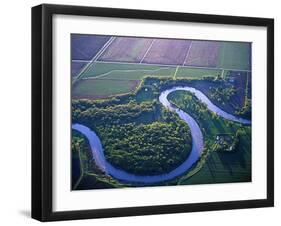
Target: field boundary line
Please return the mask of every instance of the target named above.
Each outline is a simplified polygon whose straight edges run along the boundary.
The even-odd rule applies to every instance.
[[[150,50],[152,46],[155,41],[155,39],[153,39],[151,43],[143,56],[140,62],[139,63],[139,64],[143,64],[142,63],[147,54]]]
[[[84,81],[85,80],[90,80],[105,81],[129,81],[127,82],[134,81],[141,81],[141,79],[122,79],[110,78],[106,79],[108,78],[100,78],[94,79],[90,77],[91,78],[85,78],[81,79]]]
[[[223,47],[222,45],[222,61],[221,59],[222,63],[221,61],[219,66],[223,66],[224,64],[224,57],[225,49],[225,45],[226,44],[222,43]]]
[[[128,62],[109,61],[108,61],[95,61],[98,63],[107,64],[105,63],[112,64],[127,64],[142,65],[159,66],[163,66],[176,68],[178,66],[182,68],[188,68],[201,69],[218,70],[223,70],[240,71],[251,72],[251,70],[244,69],[230,68],[213,67],[197,66],[184,65],[168,64],[164,64],[146,63]]]
[[[186,55],[183,62],[182,66],[184,66],[189,55],[190,51],[193,41],[191,39],[191,42],[186,54]]]
[[[117,37],[111,37],[102,47],[98,52],[91,60],[81,71],[75,78],[72,82],[72,84],[73,84],[82,77],[84,72],[89,69],[90,65],[97,60],[100,56],[115,39]]]
[[[226,79],[224,77],[224,73],[225,69],[223,69],[221,73],[221,78],[224,79]]]
[[[173,79],[176,79],[176,75],[178,71],[179,67],[178,65],[177,67],[174,74]]]
[[[82,62],[83,64],[83,62],[87,63],[92,61],[90,60],[84,60],[74,59],[70,61],[75,62]]]
[[[171,64],[170,65],[168,64],[164,64],[148,63],[141,63],[135,62],[115,61],[96,61],[97,63],[108,64],[125,64],[140,65],[155,66],[169,67],[172,68],[170,67],[176,68],[178,66],[180,65],[173,64],[175,65]]]
[[[100,48],[100,50],[95,56],[92,60],[92,61],[96,61],[104,52],[112,43],[116,38],[117,37],[111,37],[111,38],[102,48],[101,50]]]
[[[194,58],[189,61],[187,65],[183,65],[183,66],[193,66],[191,63],[197,62],[196,61],[200,60],[201,58],[199,57]],[[196,66],[194,65],[194,66]],[[203,67],[203,66],[202,67]]]

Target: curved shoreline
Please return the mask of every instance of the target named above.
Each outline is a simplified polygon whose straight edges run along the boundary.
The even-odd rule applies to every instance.
[[[183,163],[173,170],[168,173],[158,175],[144,176],[132,174],[125,171],[117,168],[110,164],[105,158],[101,142],[99,138],[95,132],[91,130],[87,127],[81,124],[73,124],[71,128],[80,132],[87,137],[89,141],[94,159],[99,168],[108,174],[117,179],[130,182],[145,183],[155,183],[172,179],[182,174],[188,170],[199,158],[204,148],[203,137],[202,132],[198,124],[192,117],[182,110],[174,106],[173,107],[166,97],[172,92],[179,90],[183,90],[192,92],[197,98],[207,105],[207,108],[222,117],[228,120],[239,122],[243,124],[248,124],[252,123],[248,120],[237,117],[225,112],[215,105],[200,91],[191,87],[186,86],[182,87],[175,87],[164,91],[160,94],[159,99],[160,103],[164,106],[178,114],[179,117],[187,123],[190,129],[192,138],[192,149],[187,159]]]
[[[224,118],[225,119],[232,121],[237,122],[248,125],[251,124],[251,121],[240,117],[238,117],[224,111],[210,101],[210,100],[204,93],[197,89],[192,87],[186,86],[180,86],[176,87],[163,91],[160,96],[165,92],[168,92],[168,94],[175,91],[179,90],[188,91],[194,94],[197,98],[198,99],[206,105],[208,109],[209,110]]]

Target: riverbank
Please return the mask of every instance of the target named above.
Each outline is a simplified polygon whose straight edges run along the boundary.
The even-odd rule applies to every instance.
[[[188,158],[178,167],[172,171],[168,173],[160,175],[148,176],[141,176],[133,174],[128,173],[122,170],[116,168],[107,162],[104,156],[102,147],[100,141],[98,137],[95,133],[85,126],[80,124],[74,124],[72,128],[78,130],[87,137],[90,142],[91,148],[94,152],[93,153],[94,158],[97,159],[96,163],[101,165],[99,166],[104,169],[104,171],[116,179],[130,182],[145,183],[154,183],[161,182],[166,180],[170,180],[182,174],[190,169],[194,163],[198,160],[202,152],[204,147],[203,140],[203,136],[200,128],[196,121],[188,114],[182,110],[179,109],[174,106],[173,107],[166,97],[171,93],[178,90],[184,90],[193,92],[197,98],[207,105],[209,110],[214,112],[220,116],[233,121],[243,123],[250,124],[250,121],[244,119],[238,118],[223,111],[216,106],[201,92],[191,87],[175,87],[164,91],[160,94],[159,99],[160,103],[171,111],[174,111],[181,119],[187,123],[190,128],[192,137],[192,150]]]

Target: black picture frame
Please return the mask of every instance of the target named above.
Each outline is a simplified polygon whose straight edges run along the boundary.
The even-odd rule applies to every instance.
[[[209,15],[168,12],[105,8],[43,4],[32,8],[32,218],[42,221],[71,220],[75,219],[98,218],[173,213],[201,211],[220,210],[265,207],[269,207],[274,205],[274,19],[230,16]],[[175,204],[155,206],[150,206],[123,208],[100,209],[57,212],[52,210],[52,143],[52,117],[53,105],[52,100],[53,96],[52,89],[52,19],[54,14],[75,15],[119,18],[146,19],[168,21],[175,21],[235,25],[260,26],[267,28],[267,174],[267,198],[255,200],[215,202],[187,204]]]

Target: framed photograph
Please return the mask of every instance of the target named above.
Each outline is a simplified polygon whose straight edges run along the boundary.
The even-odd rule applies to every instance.
[[[268,207],[274,206],[274,19],[194,14],[167,12],[43,4],[32,8],[32,217],[41,221],[112,217],[245,208]]]

